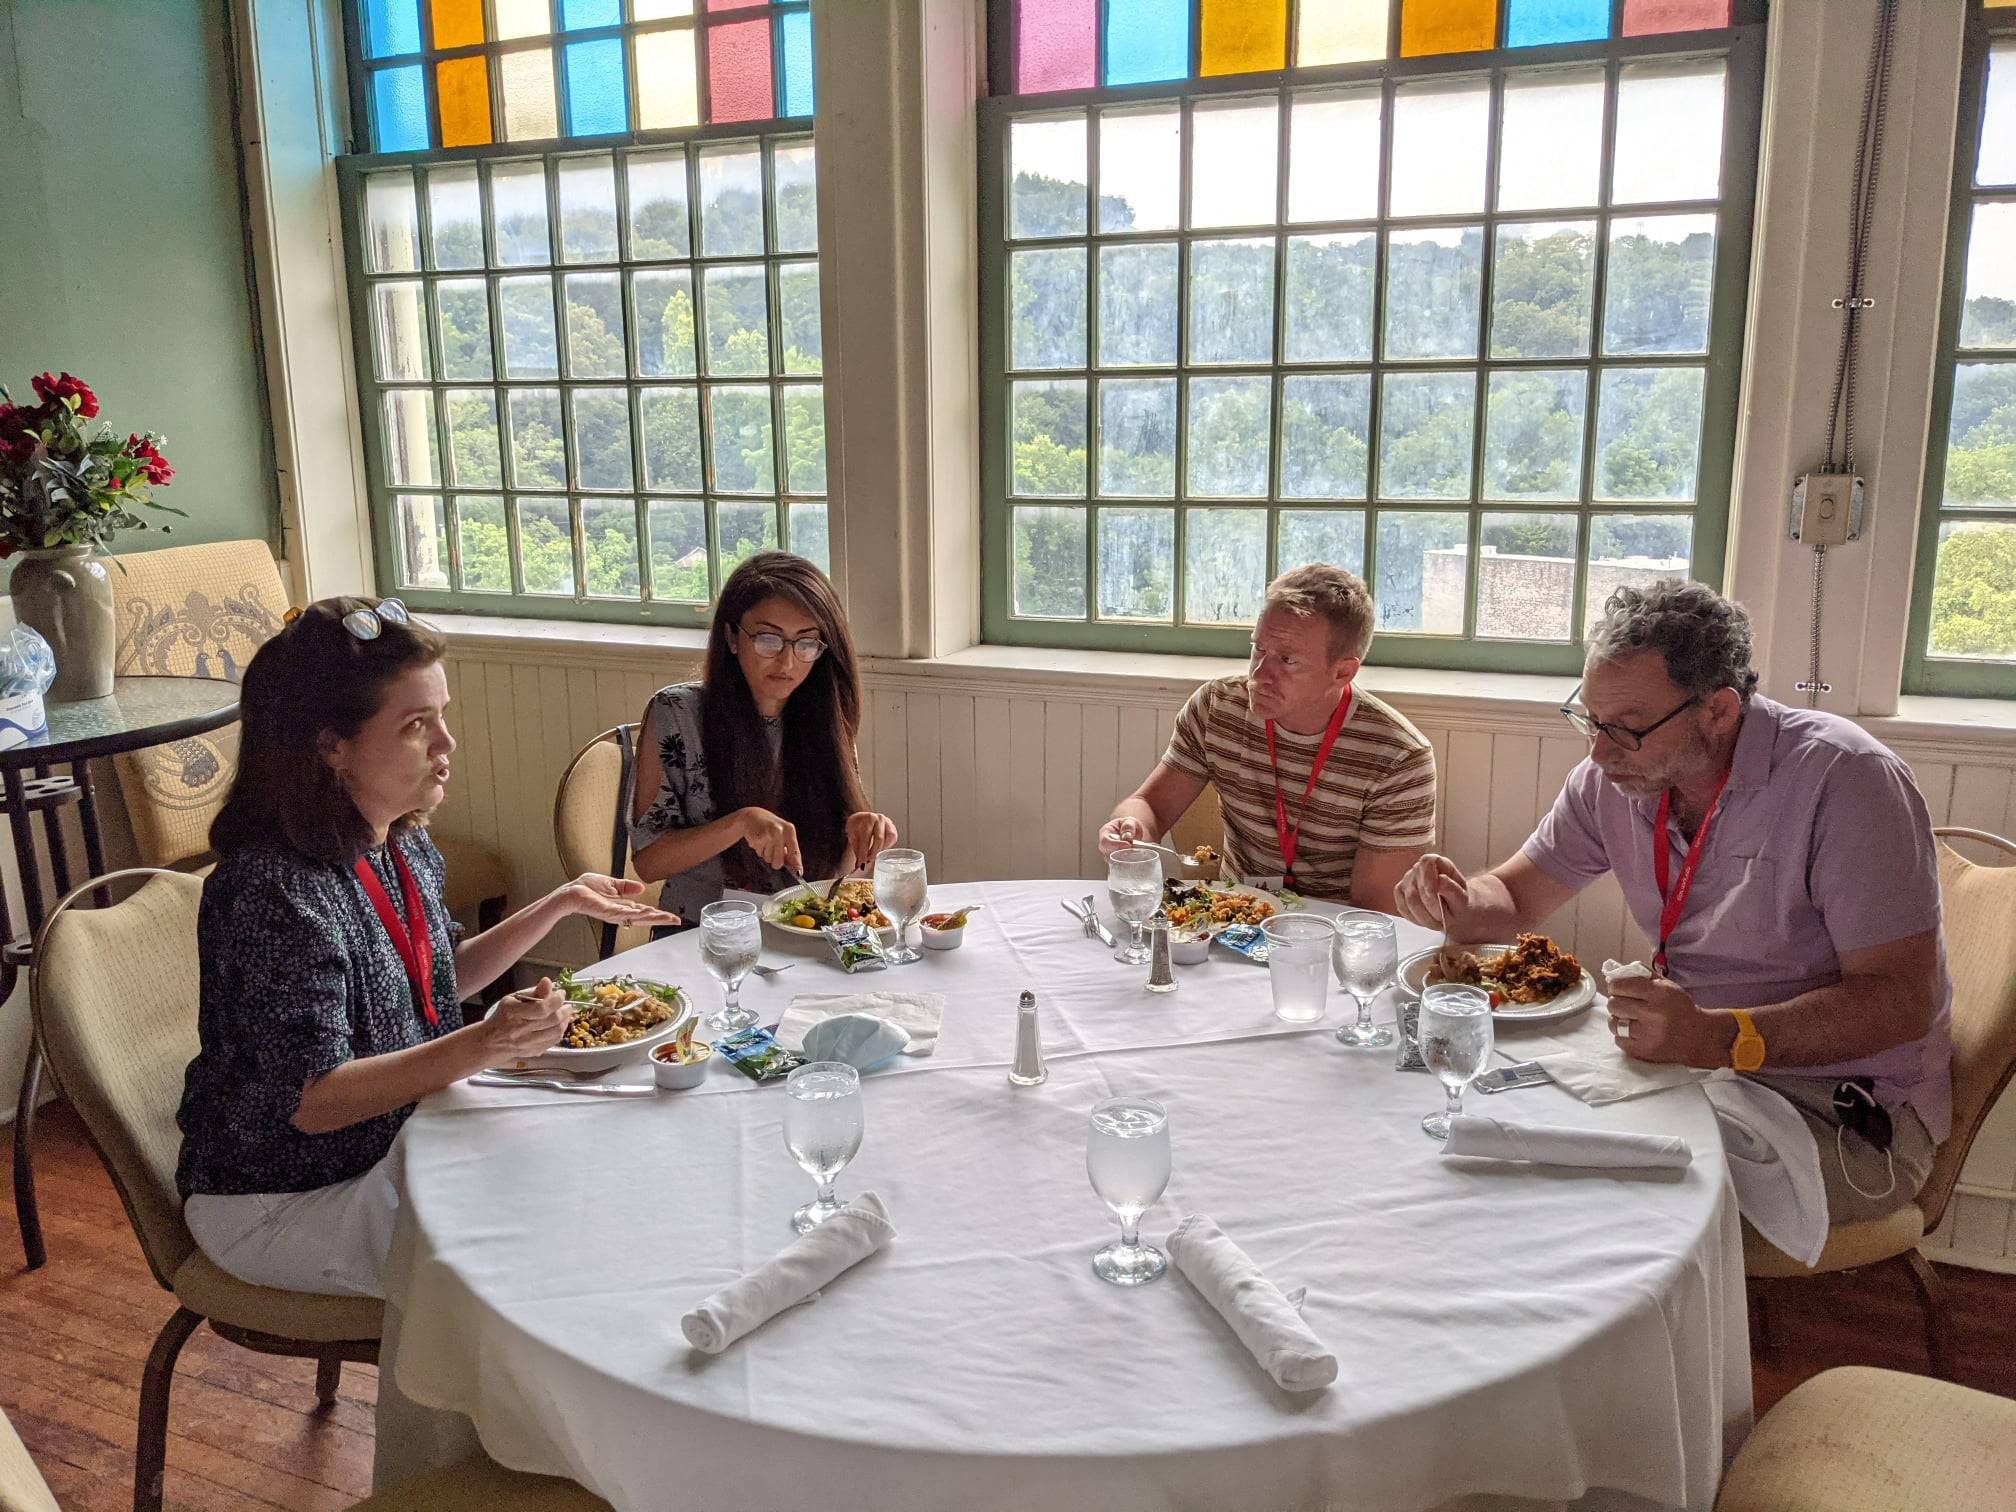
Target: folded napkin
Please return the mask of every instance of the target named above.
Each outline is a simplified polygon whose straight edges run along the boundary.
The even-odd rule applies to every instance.
[[[842,1014],[864,1014],[885,1020],[903,1028],[911,1038],[903,1053],[912,1056],[928,1056],[934,1049],[942,1022],[945,999],[942,993],[885,991],[844,994],[809,993],[796,995],[779,1022],[776,1033],[777,1042],[794,1053],[802,1051],[805,1031],[822,1019]]]
[[[1557,1125],[1513,1123],[1489,1116],[1461,1115],[1452,1120],[1443,1154],[1589,1168],[1681,1168],[1691,1163],[1691,1148],[1679,1137]]]
[[[1833,1156],[1831,1148],[1824,1156],[1799,1110],[1776,1090],[1745,1076],[1727,1075],[1708,1081],[1703,1089],[1716,1114],[1740,1213],[1773,1246],[1810,1267],[1817,1261],[1829,1235],[1829,1215],[1821,1160]]]
[[[815,1296],[818,1290],[892,1239],[896,1232],[879,1197],[870,1191],[854,1199],[835,1215],[749,1274],[718,1290],[681,1319],[681,1329],[690,1345],[714,1355],[781,1312]]]
[[[1683,1066],[1634,1061],[1623,1052],[1609,1030],[1607,1017],[1600,1011],[1588,1015],[1570,1030],[1550,1033],[1523,1032],[1516,1045],[1500,1045],[1500,1053],[1510,1058],[1529,1058],[1537,1062],[1553,1081],[1585,1103],[1597,1105],[1630,1099],[1705,1080],[1712,1072]]]
[[[1283,1293],[1210,1218],[1193,1213],[1169,1237],[1166,1248],[1177,1267],[1233,1329],[1242,1342],[1278,1385],[1290,1391],[1308,1391],[1328,1386],[1337,1377],[1337,1360],[1303,1322],[1298,1311],[1304,1292]]]

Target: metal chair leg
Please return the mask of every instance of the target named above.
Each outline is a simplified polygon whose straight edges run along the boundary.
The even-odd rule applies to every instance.
[[[31,1040],[22,1077],[12,1138],[13,1180],[16,1211],[27,1269],[34,1270],[46,1264],[46,1248],[40,1224],[32,1159],[33,1128],[43,1069],[43,1058],[39,1041]]]
[[[1944,1306],[1944,1286],[1933,1265],[1921,1252],[1914,1248],[1902,1256],[1921,1305],[1930,1372],[1936,1379],[1953,1380],[1949,1337]]]
[[[134,1488],[134,1512],[161,1512],[171,1387],[177,1357],[190,1335],[203,1320],[202,1315],[180,1307],[161,1329],[151,1350],[144,1372],[140,1400]]]
[[[336,1356],[323,1356],[318,1360],[316,1386],[318,1407],[327,1408],[336,1403],[343,1361]]]

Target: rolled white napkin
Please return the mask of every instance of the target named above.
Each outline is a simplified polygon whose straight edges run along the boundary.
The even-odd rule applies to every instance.
[[[894,1237],[896,1232],[879,1197],[870,1191],[848,1202],[842,1211],[745,1276],[716,1291],[681,1319],[681,1329],[689,1344],[714,1355],[781,1312],[805,1300]]]
[[[942,1024],[945,1000],[943,993],[886,991],[840,994],[808,993],[795,995],[790,1008],[781,1016],[776,1033],[777,1043],[794,1052],[802,1050],[805,1031],[825,1017],[854,1013],[869,1015],[899,1025],[911,1036],[903,1054],[923,1057],[933,1052]]]
[[[1337,1376],[1337,1360],[1302,1321],[1297,1309],[1303,1293],[1284,1294],[1210,1218],[1193,1213],[1170,1235],[1166,1246],[1177,1267],[1233,1329],[1257,1361],[1282,1388],[1292,1391],[1316,1390],[1331,1384]]]
[[[1679,1137],[1556,1125],[1516,1123],[1482,1115],[1460,1115],[1451,1121],[1444,1156],[1469,1156],[1552,1165],[1597,1168],[1682,1168],[1691,1162],[1691,1147]]]

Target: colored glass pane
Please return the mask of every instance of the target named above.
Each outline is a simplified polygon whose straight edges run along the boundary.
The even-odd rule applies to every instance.
[[[1297,13],[1296,63],[1304,67],[1386,58],[1388,47],[1390,0],[1302,0]]]
[[[1509,48],[1607,39],[1609,32],[1611,0],[1508,0],[1505,42]]]
[[[483,7],[482,0],[431,0],[432,44],[436,50],[478,44],[485,40]]]
[[[1096,82],[1096,33],[1098,0],[1020,0],[1016,8],[1017,90],[1028,93],[1092,87]]]
[[[635,76],[638,84],[638,128],[646,130],[690,126],[698,123],[698,95],[694,35],[688,29],[639,34],[633,39]]]
[[[418,52],[421,46],[418,0],[366,0],[365,9],[366,48],[370,56],[381,57]]]
[[[781,56],[778,114],[784,117],[810,117],[814,111],[814,92],[811,18],[807,9],[780,12]]]
[[[1286,65],[1287,14],[1284,0],[1202,0],[1199,16],[1200,74],[1209,76],[1278,70]]]
[[[710,123],[764,120],[773,117],[770,27],[766,18],[710,27],[707,40]]]
[[[589,136],[619,133],[628,129],[627,94],[624,76],[622,44],[618,37],[569,44],[564,51],[568,94],[568,135]]]
[[[377,150],[387,152],[421,150],[430,146],[422,69],[417,64],[381,70],[373,75],[373,98]]]
[[[694,0],[632,0],[632,15],[634,20],[641,21],[694,15]]]
[[[441,132],[440,145],[444,147],[484,146],[492,141],[492,130],[487,62],[481,55],[446,60],[436,65],[436,90]]]
[[[760,6],[768,2],[766,0],[707,0],[707,9],[712,12],[729,11]]]
[[[1187,78],[1190,73],[1190,8],[1187,0],[1106,0],[1106,37],[1105,84],[1116,85]]]
[[[543,48],[501,54],[499,61],[504,108],[505,134],[507,140],[541,140],[559,136],[551,53]]]
[[[1632,36],[1726,27],[1731,24],[1731,0],[1625,0],[1622,24],[1622,35]]]
[[[567,30],[578,30],[619,25],[622,19],[620,0],[561,0],[562,27]]]
[[[1405,57],[1491,50],[1495,46],[1497,0],[1403,0],[1400,30],[1400,54]]]
[[[493,0],[497,26],[497,37],[504,39],[545,35],[551,32],[551,13],[548,0]]]

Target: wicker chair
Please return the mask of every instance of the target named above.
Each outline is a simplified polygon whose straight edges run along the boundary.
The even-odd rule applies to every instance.
[[[1167,843],[1181,855],[1189,856],[1198,845],[1207,845],[1222,852],[1224,848],[1224,827],[1220,801],[1215,787],[1207,783],[1189,808],[1171,827]]]
[[[602,732],[577,752],[563,774],[556,795],[553,820],[555,844],[564,874],[572,878],[588,872],[637,879],[630,859],[628,818],[635,767],[636,725],[624,725]],[[648,941],[651,932],[645,926],[600,925],[600,955],[602,959]]]
[[[1953,1115],[1951,1134],[1938,1150],[1929,1177],[1914,1202],[1881,1219],[1834,1226],[1818,1262],[1810,1269],[1778,1250],[1745,1225],[1745,1266],[1748,1277],[1778,1280],[1895,1262],[1907,1271],[1923,1307],[1927,1351],[1933,1375],[1945,1378],[1951,1371],[1941,1283],[1933,1266],[1918,1249],[1919,1242],[1940,1223],[1977,1133],[2016,1072],[2016,928],[2016,866],[1982,866],[1967,860],[1942,841],[1962,838],[2016,857],[2016,843],[1979,830],[1937,829],[1948,970],[1952,981]]]

